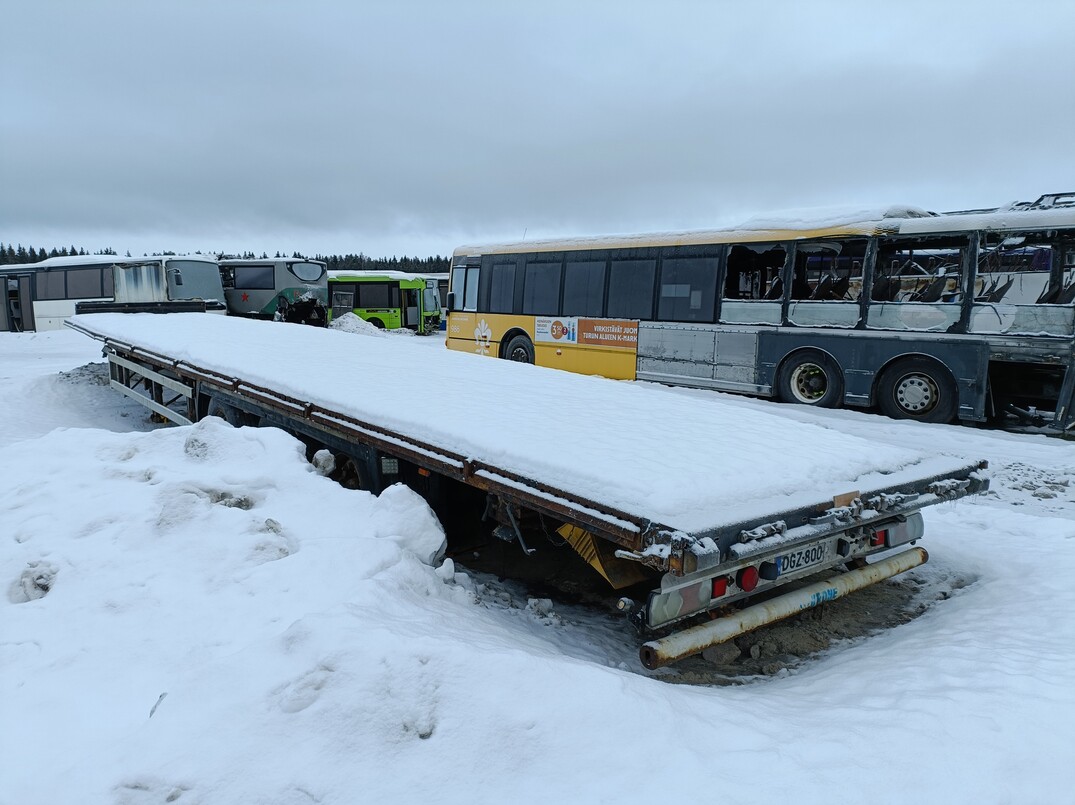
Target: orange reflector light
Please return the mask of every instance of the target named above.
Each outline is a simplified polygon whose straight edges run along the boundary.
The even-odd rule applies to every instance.
[[[881,530],[874,533],[870,540],[870,544],[872,547],[883,546],[887,535],[887,530]]]
[[[714,599],[725,595],[727,591],[727,578],[722,576],[717,578],[712,579],[712,587],[711,598]]]
[[[429,469],[419,467],[418,470],[418,474],[423,477],[428,477],[432,474]]]
[[[745,592],[751,592],[756,588],[759,578],[759,573],[757,569],[751,565],[740,570],[737,575],[736,582],[738,587]]]

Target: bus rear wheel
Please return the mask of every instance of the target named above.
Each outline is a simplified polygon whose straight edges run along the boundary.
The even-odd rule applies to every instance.
[[[843,377],[840,369],[834,360],[824,353],[816,350],[806,350],[789,357],[781,367],[777,378],[778,396],[782,401],[828,408],[839,407],[843,397]]]
[[[534,364],[534,348],[529,338],[525,335],[520,334],[513,337],[508,343],[503,354],[505,358],[512,361]]]
[[[896,419],[908,419],[933,423],[947,423],[954,419],[957,403],[957,388],[948,373],[935,362],[921,358],[910,358],[899,361],[883,373],[878,388],[878,404],[883,414]]]

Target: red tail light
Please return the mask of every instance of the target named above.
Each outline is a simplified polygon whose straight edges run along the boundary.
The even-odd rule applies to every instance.
[[[725,595],[727,591],[727,577],[721,577],[712,579],[712,589],[711,598],[715,599]]]
[[[884,546],[887,534],[886,530],[875,531],[870,540],[871,547]]]
[[[740,570],[737,575],[736,582],[738,587],[745,592],[750,592],[757,587],[759,576],[758,569],[752,566],[748,566]]]

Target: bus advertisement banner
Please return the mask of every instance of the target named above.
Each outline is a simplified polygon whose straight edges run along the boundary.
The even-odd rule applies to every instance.
[[[638,326],[637,321],[563,317],[535,317],[535,341],[539,342],[572,345],[636,349]]]

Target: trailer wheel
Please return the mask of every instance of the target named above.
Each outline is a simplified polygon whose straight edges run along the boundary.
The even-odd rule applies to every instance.
[[[236,428],[245,426],[256,427],[260,425],[261,418],[256,415],[239,409],[213,396],[209,403],[206,415],[220,417]]]
[[[947,423],[954,419],[957,406],[957,390],[954,382],[946,370],[934,361],[924,358],[908,358],[899,361],[887,369],[880,378],[878,389],[878,404],[883,414],[896,419],[908,419],[933,423]]]
[[[782,401],[831,408],[839,407],[843,398],[843,378],[840,368],[832,358],[819,350],[804,350],[793,355],[782,364],[777,379],[778,396]]]
[[[329,478],[335,481],[346,489],[371,491],[371,486],[367,471],[363,462],[357,461],[351,456],[341,453],[334,453],[335,467]]]
[[[504,354],[505,358],[512,361],[534,364],[534,347],[530,340],[526,335],[520,334],[512,338],[505,349]]]
[[[214,396],[210,400],[207,411],[207,416],[214,416],[223,419],[234,427],[239,427],[239,412],[235,407],[223,402]]]

